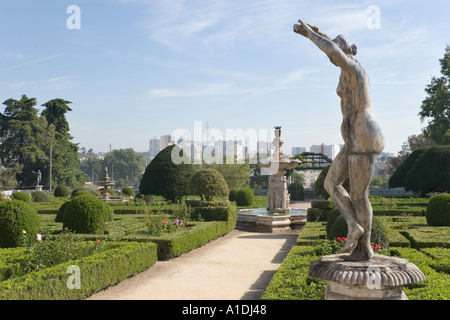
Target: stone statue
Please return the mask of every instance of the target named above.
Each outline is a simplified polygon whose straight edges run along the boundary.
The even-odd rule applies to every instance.
[[[42,178],[42,174],[40,170],[36,171],[38,172],[32,171],[34,175],[35,173],[36,175],[36,180],[37,178],[36,186],[39,186]]]
[[[374,255],[370,242],[370,237],[372,221],[372,209],[368,196],[368,188],[373,174],[376,157],[384,149],[384,141],[381,131],[372,114],[371,100],[368,75],[354,56],[356,55],[357,49],[355,45],[349,45],[342,35],[338,35],[335,39],[331,39],[317,27],[299,20],[299,24],[294,24],[294,32],[308,38],[321,50],[326,54],[332,63],[341,69],[337,93],[341,100],[341,109],[343,116],[341,132],[345,145],[333,162],[329,170],[324,184],[325,188],[332,198],[334,203],[346,221],[348,226],[347,242],[343,250],[344,253],[353,252],[343,258],[347,260],[356,261],[368,260]],[[351,191],[350,195],[341,184],[349,177]]]

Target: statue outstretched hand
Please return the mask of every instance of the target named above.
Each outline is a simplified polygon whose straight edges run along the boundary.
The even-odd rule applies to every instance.
[[[294,32],[295,32],[305,37],[308,37],[308,29],[310,29],[309,25],[308,25],[301,20],[298,20],[299,24],[295,24],[293,28],[294,28]]]

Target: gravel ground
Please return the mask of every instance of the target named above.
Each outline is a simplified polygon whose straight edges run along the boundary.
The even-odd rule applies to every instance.
[[[92,295],[88,300],[255,300],[260,299],[263,292],[290,249],[295,243],[299,233],[274,234],[250,232],[234,230],[226,235],[181,256],[167,261],[159,261],[148,269],[105,290]],[[311,203],[308,202],[291,203],[291,207],[307,209]]]

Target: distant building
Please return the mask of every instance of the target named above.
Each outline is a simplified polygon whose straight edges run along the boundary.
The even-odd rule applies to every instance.
[[[161,145],[160,144],[161,151],[170,145],[171,145],[175,143],[174,138],[172,135],[164,135],[160,137]]]
[[[306,152],[306,147],[293,147],[291,150],[292,155],[294,156],[298,154],[300,154]]]
[[[149,144],[149,156],[152,160],[161,150],[161,140],[155,137],[152,139],[150,139]]]
[[[327,145],[323,143],[320,145],[312,145],[310,148],[310,152],[313,153],[321,153],[323,154],[332,160],[334,160],[337,155],[340,151],[341,149],[340,145]]]

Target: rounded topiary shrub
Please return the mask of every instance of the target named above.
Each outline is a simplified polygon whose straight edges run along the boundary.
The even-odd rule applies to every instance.
[[[386,228],[381,221],[377,217],[373,217],[372,224],[370,241],[375,244],[383,244],[388,245],[389,241],[387,235]],[[339,237],[346,237],[348,232],[348,227],[346,222],[343,216],[339,215],[334,221],[329,229],[329,232],[327,232],[327,237],[331,240],[335,239]],[[328,231],[328,225],[327,228]]]
[[[343,216],[339,215],[334,221],[331,225],[327,234],[328,239],[332,240],[337,238],[340,237],[346,237],[348,232],[348,229],[347,224]]]
[[[201,200],[212,201],[214,196],[224,196],[229,195],[228,186],[224,178],[220,172],[214,169],[199,169],[193,176],[190,182],[190,186],[189,187],[191,194],[200,196]]]
[[[72,198],[74,198],[80,196],[93,196],[93,194],[89,191],[85,189],[77,189],[79,190],[74,190],[74,192],[72,192]]]
[[[57,197],[67,197],[70,193],[69,189],[64,185],[59,185],[55,188],[54,192],[54,196]]]
[[[426,218],[428,225],[433,226],[450,226],[450,194],[441,194],[432,197],[429,202],[427,206],[426,213]]]
[[[78,233],[84,233],[91,234],[95,233],[100,234],[105,232],[107,221],[111,220],[112,215],[109,206],[101,200],[90,195],[81,195],[75,197],[64,206],[62,211],[63,229],[67,228],[71,231]]]
[[[131,197],[135,197],[135,194],[134,190],[130,187],[124,187],[121,191],[124,196]]]
[[[54,221],[57,222],[63,222],[63,217],[65,208],[70,201],[67,201],[63,203],[58,210],[57,214]]]
[[[331,228],[335,221],[340,215],[340,213],[338,209],[335,209],[331,211],[328,216],[326,228],[327,236],[330,232]]]
[[[305,194],[304,188],[302,184],[300,183],[291,183],[288,187],[288,192],[290,195],[290,199],[293,201],[300,201],[304,200]]]
[[[47,193],[43,191],[34,191],[31,195],[33,201],[36,202],[50,202],[50,199]]]
[[[236,197],[239,191],[239,189],[231,189],[229,192],[229,201],[236,201]]]
[[[236,196],[236,202],[237,206],[250,206],[253,204],[254,200],[254,193],[252,189],[248,187],[244,187],[246,188],[241,188],[238,192]]]
[[[370,241],[375,244],[380,244],[389,245],[389,240],[387,234],[387,229],[386,227],[381,220],[377,217],[373,217],[372,223],[371,236]]]
[[[0,247],[17,247],[31,242],[35,240],[40,226],[40,220],[36,211],[30,204],[17,200],[12,200],[10,201],[4,201],[0,202]]]
[[[31,198],[29,194],[23,191],[17,191],[19,192],[14,192],[11,197],[12,197],[12,199],[18,200],[29,203],[31,202]]]

